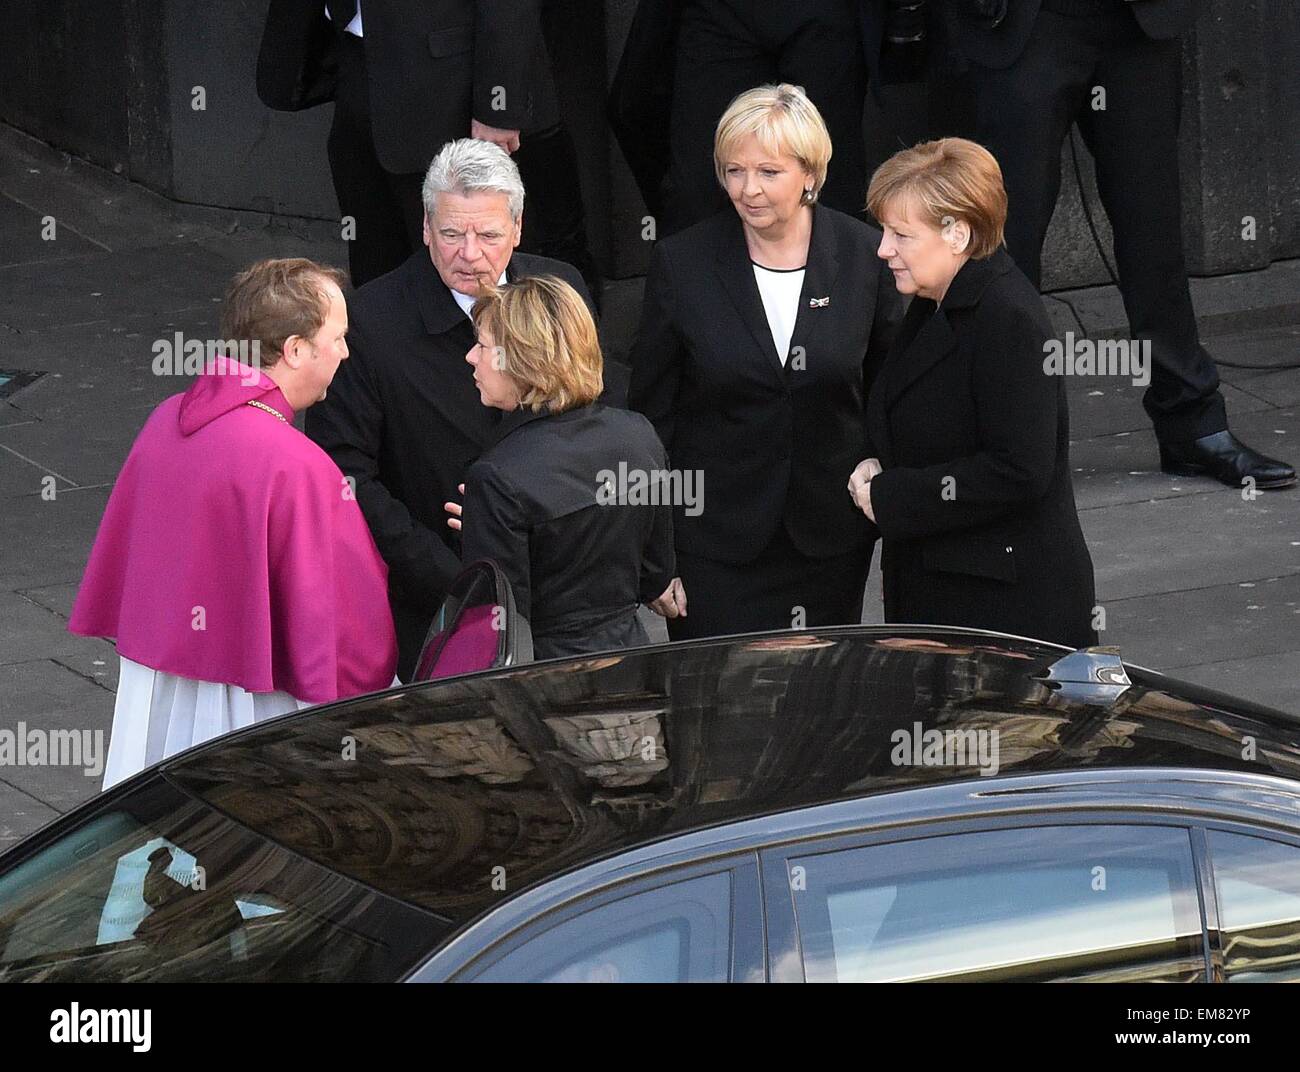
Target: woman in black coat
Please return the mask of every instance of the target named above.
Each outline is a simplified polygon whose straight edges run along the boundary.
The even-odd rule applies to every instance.
[[[661,481],[667,467],[664,449],[648,420],[637,414],[596,403],[602,389],[602,361],[594,321],[577,291],[556,277],[536,276],[511,283],[479,300],[472,310],[478,341],[467,355],[483,404],[504,411],[494,444],[467,470],[463,509],[446,503],[452,527],[462,527],[463,561],[494,559],[510,581],[518,611],[529,623],[537,659],[595,652],[650,643],[636,615],[641,602],[661,611],[674,577],[671,505]]]
[[[963,139],[944,139],[901,152],[882,165],[872,180],[867,203],[885,231],[878,255],[889,264],[900,292],[915,295],[868,402],[867,425],[873,455],[850,477],[849,492],[882,534],[885,616],[890,621],[979,627],[1077,647],[1095,644],[1093,567],[1076,512],[1068,453],[1068,414],[1064,383],[1044,366],[1050,328],[1038,293],[1001,246],[1007,201],[997,162],[984,148]]]
[[[641,325],[632,353],[628,404],[652,420],[675,471],[703,482],[702,502],[674,510],[680,599],[667,609],[672,639],[858,622],[873,543],[871,527],[842,491],[851,471],[865,458],[864,403],[875,365],[883,360],[902,305],[891,278],[874,255],[880,232],[855,219],[815,203],[832,149],[818,111],[797,86],[764,86],[739,96],[720,120],[715,145],[715,169],[733,205],[709,219],[658,243],[647,282]]]

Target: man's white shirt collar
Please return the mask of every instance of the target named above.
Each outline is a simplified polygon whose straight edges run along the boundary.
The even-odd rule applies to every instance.
[[[467,317],[471,318],[471,310],[478,297],[466,295],[454,289],[449,288],[452,296]],[[504,286],[507,281],[507,274],[503,270],[497,282],[499,286]]]

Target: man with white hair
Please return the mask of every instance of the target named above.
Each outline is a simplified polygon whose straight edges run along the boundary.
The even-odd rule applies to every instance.
[[[459,566],[459,536],[446,526],[443,503],[459,499],[457,488],[469,467],[493,439],[500,411],[482,405],[465,355],[476,339],[469,312],[484,287],[542,273],[564,279],[592,304],[578,270],[561,261],[519,253],[524,195],[518,169],[509,155],[494,143],[466,138],[446,143],[431,163],[423,184],[423,249],[396,270],[360,288],[348,301],[350,358],[336,376],[327,398],[308,413],[305,429],[355,485],[355,494],[389,570],[389,593],[399,644],[398,676],[408,679],[430,622]]]

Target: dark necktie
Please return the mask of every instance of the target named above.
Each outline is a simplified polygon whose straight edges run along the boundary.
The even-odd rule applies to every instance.
[[[333,0],[328,4],[332,23],[341,31],[345,29],[358,12],[358,0]]]

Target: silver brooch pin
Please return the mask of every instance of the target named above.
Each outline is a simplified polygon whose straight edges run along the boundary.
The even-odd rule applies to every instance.
[[[827,307],[830,302],[830,296],[818,298],[810,298],[809,307],[812,308]]]

